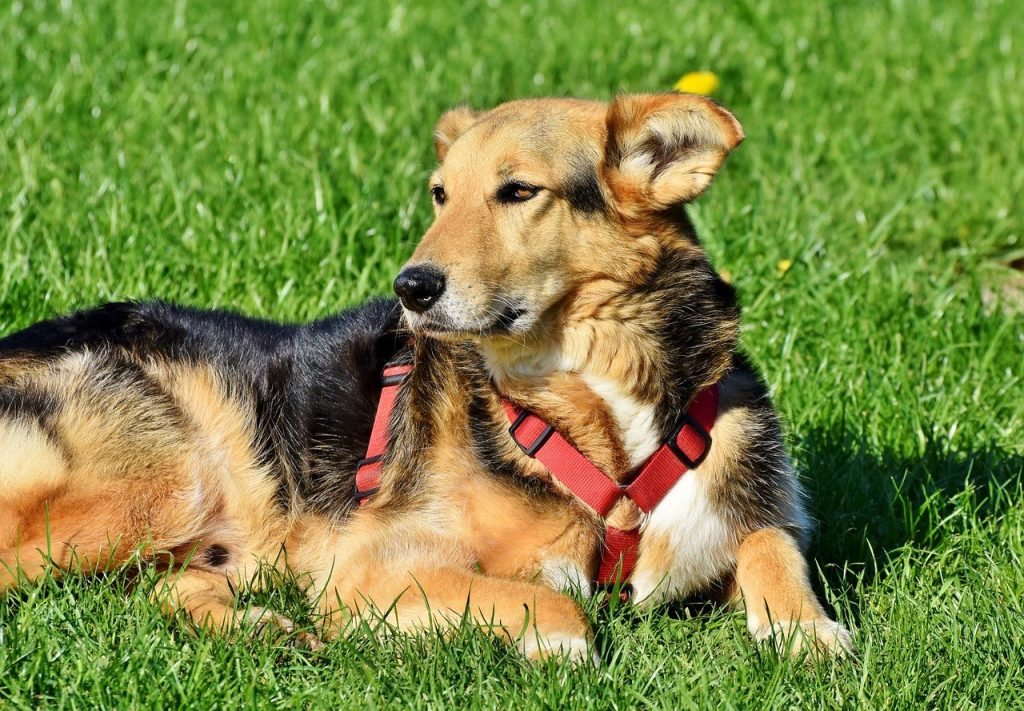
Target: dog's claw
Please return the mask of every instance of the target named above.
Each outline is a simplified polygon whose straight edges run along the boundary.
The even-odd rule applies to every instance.
[[[520,648],[526,658],[535,661],[558,657],[563,657],[574,666],[588,666],[599,667],[601,663],[600,657],[595,650],[592,639],[588,636],[578,637],[567,635],[553,635],[540,640],[536,636],[526,637],[520,642]]]

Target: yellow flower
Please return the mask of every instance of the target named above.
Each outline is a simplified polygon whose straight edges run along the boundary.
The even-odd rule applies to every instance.
[[[730,270],[722,269],[719,273],[722,280],[728,284],[733,284],[733,276]]]
[[[720,86],[720,81],[718,77],[715,73],[708,71],[698,71],[684,74],[674,85],[675,91],[705,95],[712,95]]]
[[[777,266],[780,276],[785,274],[789,271],[792,266],[792,261],[788,259],[784,259],[779,261]]]

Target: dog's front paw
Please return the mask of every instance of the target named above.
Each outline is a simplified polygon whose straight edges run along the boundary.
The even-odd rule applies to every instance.
[[[842,658],[853,654],[854,646],[850,632],[840,623],[824,618],[819,619],[785,622],[777,622],[770,625],[763,625],[752,632],[756,641],[771,641],[779,653],[796,657],[806,652],[817,658],[826,658],[833,657]]]
[[[600,658],[594,648],[593,639],[589,636],[576,636],[566,633],[557,633],[542,637],[535,632],[529,632],[519,641],[519,647],[526,658],[535,661],[540,661],[555,657],[561,657],[576,665],[592,664],[594,666],[600,666]]]

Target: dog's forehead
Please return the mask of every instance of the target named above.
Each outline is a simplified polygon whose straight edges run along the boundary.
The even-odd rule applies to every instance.
[[[603,139],[603,120],[605,109],[604,104],[564,99],[515,101],[500,105],[483,115],[453,146],[445,162],[452,164],[471,165],[481,169],[504,169],[519,166],[559,171],[568,170],[578,163],[580,154],[593,154]]]

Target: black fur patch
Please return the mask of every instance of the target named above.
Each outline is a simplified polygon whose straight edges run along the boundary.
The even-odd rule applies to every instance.
[[[594,167],[588,164],[582,164],[574,168],[562,188],[563,195],[573,209],[584,214],[600,213],[605,211],[606,205]]]
[[[28,418],[40,422],[52,416],[58,408],[58,403],[52,395],[33,389],[17,389],[7,386],[0,386],[0,417],[6,417],[14,419]]]
[[[52,394],[43,392],[33,387],[19,388],[0,386],[0,418],[33,421],[50,443],[59,450],[66,460],[70,457],[66,444],[53,424],[53,418],[60,410],[60,403]]]
[[[228,550],[224,547],[220,545],[214,544],[205,549],[202,554],[201,559],[201,564],[211,567],[220,567],[224,565],[228,562],[230,556]]]
[[[739,310],[735,292],[731,286],[722,281],[700,251],[687,249],[663,252],[647,283],[635,289],[635,298],[642,303],[651,304],[660,321],[656,334],[665,357],[665,372],[650,374],[661,382],[649,395],[655,397],[664,392],[658,407],[662,433],[666,435],[681,412],[685,410],[693,396],[703,387],[714,382],[729,365],[737,346]]]

